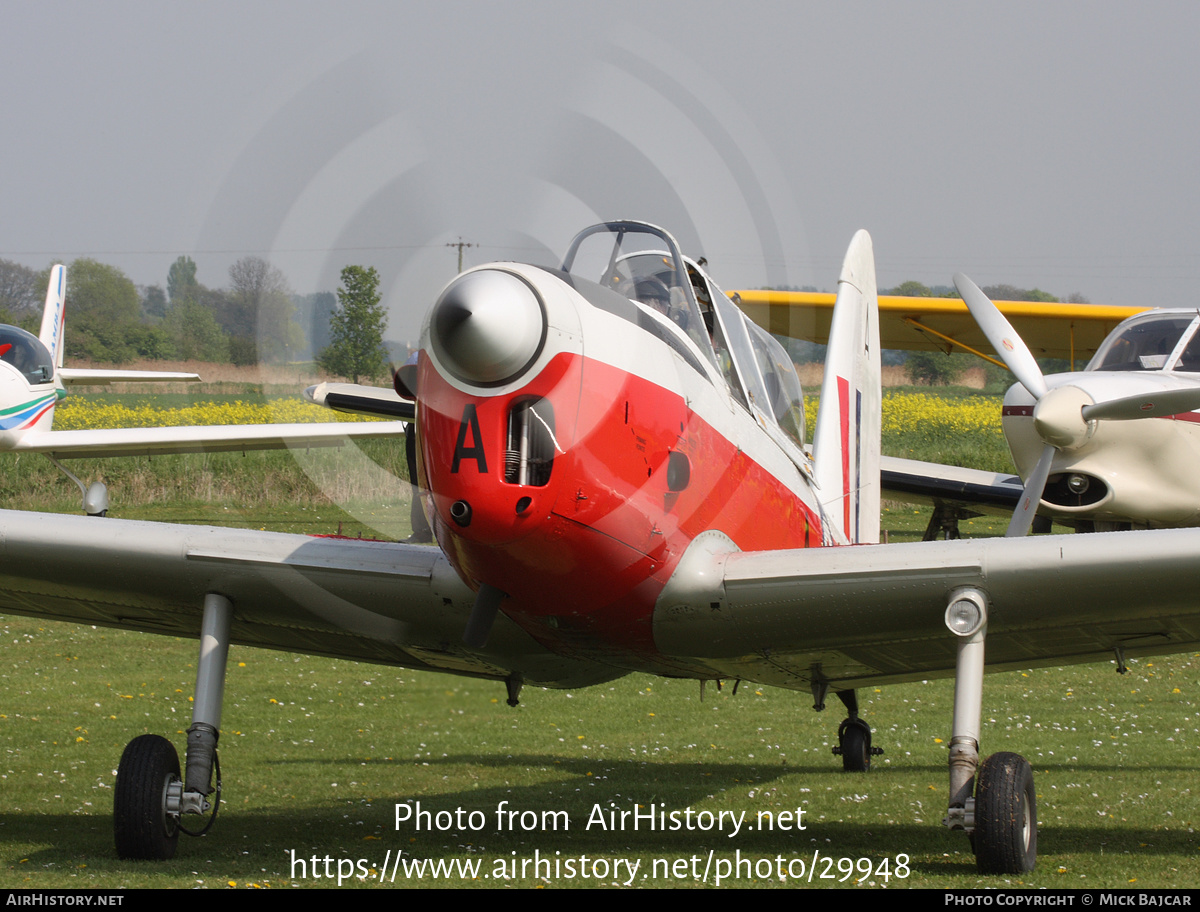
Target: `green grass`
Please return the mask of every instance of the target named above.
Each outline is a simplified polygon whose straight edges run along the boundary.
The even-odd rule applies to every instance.
[[[20,618],[0,618],[0,795],[0,886],[46,888],[329,886],[330,880],[297,877],[290,858],[345,858],[380,865],[389,850],[413,859],[482,861],[487,875],[501,862],[542,857],[641,860],[637,886],[701,886],[693,877],[648,871],[654,861],[691,869],[692,859],[804,859],[807,874],[818,852],[817,886],[843,886],[837,860],[871,859],[872,873],[861,885],[933,887],[1200,887],[1199,794],[1193,783],[1200,722],[1195,654],[1133,663],[1122,678],[1111,663],[993,675],[985,682],[983,750],[1017,750],[1035,766],[1040,824],[1038,870],[1023,879],[978,876],[966,838],[943,830],[953,683],[945,680],[862,691],[862,711],[885,753],[867,775],[844,774],[830,752],[843,711],[837,702],[814,714],[809,695],[747,684],[701,693],[696,683],[636,675],[573,693],[526,688],[519,708],[507,707],[500,684],[246,648],[232,649],[222,721],[223,808],[209,837],[183,840],[175,860],[161,864],[121,862],[112,849],[111,808],[114,769],[126,741],[144,732],[164,734],[181,747],[190,716],[197,643]],[[291,530],[405,537],[408,513],[403,491],[372,490],[345,511],[323,496],[333,483],[375,485],[371,464],[402,472],[398,446],[384,443],[362,456],[334,452],[300,469],[286,453],[73,463],[84,477],[105,477],[112,486],[115,516]],[[636,805],[746,814],[803,810],[806,829],[771,833],[605,831],[585,826],[594,809],[628,809]],[[40,459],[0,465],[1,496],[27,507],[75,511],[78,491]],[[485,828],[419,831],[407,822],[396,825],[396,806],[418,802],[429,812],[480,812]],[[498,829],[495,814],[501,803],[516,811],[566,811],[568,831]],[[882,520],[891,541],[919,538],[930,516],[925,509],[888,504]],[[622,877],[478,879],[478,886],[598,886]],[[1003,533],[1005,519],[982,517],[962,522],[963,535]],[[752,871],[728,886],[781,886],[780,880]],[[461,879],[408,881],[396,885],[463,886]],[[893,874],[900,855],[907,856],[906,878]],[[214,497],[195,495],[207,476]],[[878,866],[887,857],[893,876],[885,880]]]
[[[721,858],[859,858],[909,857],[909,876],[890,885],[950,888],[1005,885],[1065,887],[1164,887],[1200,884],[1195,827],[1200,820],[1200,796],[1192,785],[1200,720],[1193,693],[1198,659],[1192,656],[1135,664],[1124,678],[1105,665],[1000,675],[985,683],[985,748],[1021,751],[1035,767],[1041,825],[1039,869],[1023,879],[978,876],[965,839],[940,829],[946,789],[946,745],[953,689],[948,680],[863,692],[863,711],[885,753],[868,775],[844,775],[830,752],[841,710],[812,713],[807,696],[748,684],[700,695],[697,684],[638,675],[573,693],[526,689],[520,708],[507,707],[499,684],[243,648],[231,652],[221,745],[225,804],[211,835],[182,841],[176,860],[162,864],[120,862],[110,847],[113,769],[125,740],[145,731],[167,734],[179,745],[188,722],[196,646],[193,642],[11,619],[0,625],[5,647],[2,671],[4,761],[0,765],[6,808],[0,816],[0,885],[7,887],[150,887],[328,885],[292,876],[289,853],[382,861],[388,849],[427,859],[483,859],[490,874],[497,860],[559,852],[565,857],[662,859]],[[784,833],[610,832],[584,828],[595,807],[626,809],[635,803],[715,812],[804,811],[805,830]],[[418,831],[407,822],[395,827],[396,805],[417,802],[427,811],[480,811],[488,823],[481,831]],[[495,812],[503,801],[517,811],[567,811],[567,832],[498,831]],[[638,880],[638,886],[696,885],[692,878]],[[750,877],[736,886],[778,886],[776,879]],[[559,877],[554,886],[597,885]]]

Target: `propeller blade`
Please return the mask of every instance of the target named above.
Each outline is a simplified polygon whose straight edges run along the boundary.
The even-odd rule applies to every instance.
[[[1046,393],[1047,389],[1043,376],[1032,354],[1008,321],[993,303],[971,279],[960,273],[952,277],[955,285],[971,313],[995,350],[1011,371],[1035,399],[1039,399]]]
[[[1024,537],[1030,530],[1045,487],[1056,448],[1048,444],[1044,448],[1038,462],[1026,482],[1024,492],[1006,532],[1006,537]]]
[[[1190,388],[1149,393],[1109,400],[1086,406],[1082,410],[1083,420],[1129,420],[1165,416],[1200,409],[1200,388]]]
[[[487,642],[502,600],[507,597],[506,593],[488,584],[481,584],[469,618],[463,638],[463,644],[473,648],[483,648]]]

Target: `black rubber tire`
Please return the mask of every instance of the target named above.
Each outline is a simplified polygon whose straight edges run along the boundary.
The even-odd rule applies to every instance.
[[[980,767],[976,778],[974,848],[979,872],[986,874],[1019,874],[1033,871],[1036,863],[1037,831],[1036,797],[1031,766],[1021,755],[1009,752],[999,752],[988,757]]]
[[[178,755],[170,741],[160,736],[148,734],[134,739],[127,745],[120,761],[114,793],[114,836],[118,856],[123,859],[142,860],[167,860],[174,856],[179,836],[178,824],[167,816],[165,804],[166,790],[169,783],[180,778]]]
[[[840,739],[841,754],[844,772],[869,772],[871,755],[870,744],[870,734],[858,725],[851,724],[845,726]]]

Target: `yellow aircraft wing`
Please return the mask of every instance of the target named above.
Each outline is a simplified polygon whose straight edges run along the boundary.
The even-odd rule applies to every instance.
[[[1114,327],[1124,319],[1150,308],[1124,306],[1010,301],[994,302],[1036,356],[1072,359],[1089,358]],[[987,357],[995,353],[961,299],[888,296],[878,298],[881,345],[884,349],[966,351]],[[750,318],[773,334],[825,344],[836,295],[828,293],[790,292],[756,290],[729,292]]]

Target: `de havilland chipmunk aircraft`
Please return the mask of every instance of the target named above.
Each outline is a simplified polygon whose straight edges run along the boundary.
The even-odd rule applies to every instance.
[[[85,513],[102,516],[108,509],[107,490],[101,481],[86,485],[58,461],[69,458],[150,455],[341,445],[351,438],[395,436],[398,425],[383,422],[163,427],[52,431],[54,408],[69,386],[137,382],[199,381],[195,373],[68,368],[63,366],[65,319],[65,267],[56,264],[51,271],[39,337],[12,325],[0,325],[0,452],[45,453],[83,492]]]
[[[982,871],[1028,872],[1036,860],[1037,814],[1031,767],[1015,753],[979,754],[984,672],[1195,649],[1200,642],[1200,530],[1167,530],[879,545],[879,353],[873,251],[865,231],[854,236],[843,265],[812,454],[806,453],[800,384],[782,347],[745,317],[663,229],[625,220],[586,228],[571,245],[560,269],[500,262],[470,269],[445,287],[426,319],[415,383],[420,485],[438,547],[0,511],[0,611],[201,639],[194,704],[183,774],[172,742],[153,734],[132,739],[121,758],[114,793],[114,832],[120,857],[170,858],[182,833],[221,804],[217,748],[229,647],[244,644],[493,679],[515,700],[523,684],[569,688],[609,681],[633,670],[696,680],[741,679],[805,692],[820,709],[832,692],[848,707],[838,740],[846,770],[867,770],[872,754],[870,727],[856,714],[856,688],[953,676],[946,826],[970,835]]]

